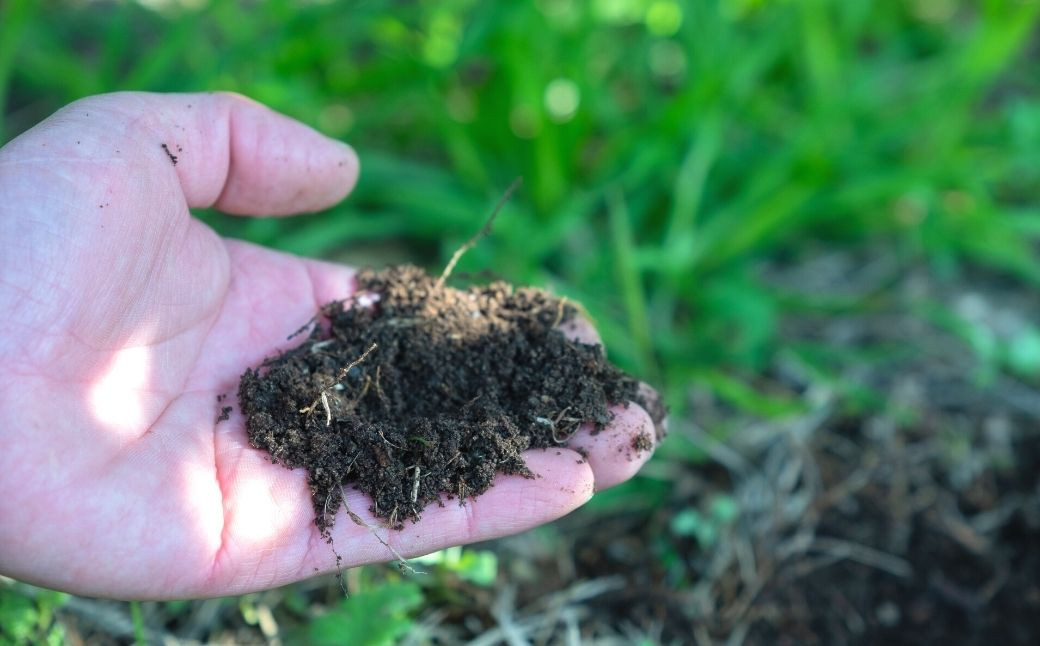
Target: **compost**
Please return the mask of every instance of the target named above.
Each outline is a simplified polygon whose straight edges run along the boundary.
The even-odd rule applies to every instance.
[[[612,420],[610,405],[634,402],[663,415],[659,402],[648,402],[637,381],[608,362],[601,347],[569,339],[560,329],[580,314],[567,300],[535,288],[516,288],[503,282],[457,289],[413,266],[396,266],[358,272],[356,292],[349,301],[330,302],[321,309],[305,342],[242,374],[238,395],[250,442],[286,467],[307,469],[316,525],[327,539],[347,485],[372,497],[371,511],[390,527],[400,529],[406,520],[418,521],[426,505],[448,498],[462,502],[490,488],[497,473],[534,477],[521,456],[526,449],[561,447],[585,424],[598,433]],[[650,450],[654,442],[643,436],[631,444],[633,453]]]

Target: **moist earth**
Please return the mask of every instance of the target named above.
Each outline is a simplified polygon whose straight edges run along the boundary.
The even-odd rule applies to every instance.
[[[520,455],[527,449],[564,446],[583,423],[598,433],[613,419],[609,405],[636,402],[659,417],[664,413],[658,401],[650,401],[638,382],[608,362],[601,347],[569,339],[559,329],[579,313],[564,299],[535,288],[516,288],[503,282],[463,289],[448,287],[415,266],[396,266],[381,270],[361,270],[357,276],[357,290],[349,301],[333,301],[322,308],[305,342],[246,371],[240,379],[239,400],[251,445],[268,452],[275,463],[307,470],[316,524],[327,540],[346,485],[371,496],[371,511],[390,527],[400,529],[404,520],[418,520],[426,506],[445,497],[463,502],[488,490],[497,473],[534,477]],[[630,445],[635,453],[652,449],[650,437],[639,437]]]

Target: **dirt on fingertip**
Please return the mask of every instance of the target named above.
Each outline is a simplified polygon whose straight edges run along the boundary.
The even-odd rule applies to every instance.
[[[644,430],[633,437],[631,441],[631,448],[638,453],[648,452],[652,450],[654,446],[654,442],[649,433]]]
[[[316,525],[327,539],[346,487],[354,487],[372,498],[371,511],[389,527],[401,529],[404,520],[418,520],[426,506],[446,498],[463,502],[488,490],[498,473],[533,477],[521,455],[527,448],[563,447],[584,422],[601,431],[613,418],[609,405],[637,402],[649,411],[664,411],[635,380],[608,362],[601,347],[568,339],[558,328],[578,315],[576,309],[563,299],[536,288],[516,288],[503,282],[460,289],[449,287],[415,266],[395,266],[383,270],[360,270],[353,299],[325,304],[305,342],[242,374],[238,395],[250,442],[284,467],[307,469]],[[648,437],[632,443],[633,450],[650,450],[654,442]]]

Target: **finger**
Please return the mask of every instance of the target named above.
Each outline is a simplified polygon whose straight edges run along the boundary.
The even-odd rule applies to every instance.
[[[457,499],[442,499],[443,505],[428,505],[418,523],[406,523],[402,530],[389,530],[370,512],[371,499],[347,486],[345,504],[336,513],[331,546],[320,537],[314,522],[305,473],[274,466],[246,448],[243,435],[226,443],[224,453],[239,455],[225,471],[227,494],[234,503],[223,530],[222,546],[212,572],[192,593],[203,596],[237,594],[274,587],[337,569],[416,556],[447,547],[510,535],[561,517],[589,500],[593,492],[592,470],[571,450],[528,451],[523,455],[535,478],[498,475],[489,491],[460,505]],[[347,509],[359,518],[361,525],[352,519]]]
[[[638,392],[641,399],[641,404],[649,415],[654,425],[654,435],[656,442],[659,442],[667,436],[669,428],[668,411],[661,394],[655,389],[645,382],[640,382]]]
[[[599,491],[614,486],[631,478],[652,455],[658,440],[663,437],[665,421],[661,420],[661,430],[657,429],[652,416],[640,405],[632,403],[625,405],[616,405],[611,408],[615,418],[603,429],[595,433],[591,424],[584,424],[567,444],[585,455],[595,475],[595,490]],[[587,319],[581,316],[577,316],[560,325],[560,330],[569,338],[587,344],[602,345],[599,334]],[[640,395],[645,402],[659,406],[659,395],[646,384],[640,384]],[[663,409],[651,411],[663,417]]]
[[[256,215],[282,215],[323,209],[343,199],[356,183],[359,165],[356,154],[347,144],[325,137],[314,130],[243,96],[227,93],[180,94],[122,93],[97,96],[74,104],[62,111],[79,120],[112,123],[111,116],[120,117],[116,122],[128,124],[122,134],[156,166],[171,169],[176,174],[189,207],[202,208],[213,206],[228,213]]]
[[[583,343],[591,345],[602,345],[602,341],[597,331],[591,323],[585,318],[581,316],[575,316],[570,319],[560,324],[558,329],[568,338]]]
[[[420,523],[408,523],[399,531],[378,530],[379,536],[401,555],[407,558],[429,553],[446,547],[482,541],[518,533],[560,518],[588,501],[592,495],[594,485],[592,471],[574,451],[559,449],[526,451],[523,455],[526,464],[534,475],[533,479],[512,475],[498,475],[488,491],[460,505],[457,499],[444,499],[442,505],[433,504],[424,509]],[[335,540],[349,541],[353,558],[365,563],[384,561],[395,558],[386,545],[373,535],[370,529],[356,525],[345,512],[340,512],[334,532]],[[349,492],[348,503],[367,525],[380,527],[382,521],[373,517],[366,507],[371,504],[368,498],[357,492]]]
[[[632,478],[652,455],[656,444],[654,425],[648,413],[638,404],[611,406],[614,418],[606,427],[597,432],[588,424],[582,426],[567,444],[571,448],[581,452],[589,463],[595,478],[595,491],[601,491]]]
[[[356,290],[356,276],[357,270],[353,267],[330,262],[307,259],[301,259],[310,279],[314,300],[319,309],[330,302],[349,299]]]

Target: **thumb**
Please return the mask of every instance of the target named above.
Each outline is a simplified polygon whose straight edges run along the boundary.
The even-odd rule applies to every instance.
[[[188,207],[205,208],[213,206],[227,213],[254,215],[285,215],[324,209],[343,199],[356,184],[359,162],[352,148],[243,96],[230,93],[163,94],[128,92],[95,96],[70,104],[41,126],[53,130],[68,126],[76,129],[76,135],[65,139],[84,139],[96,131],[100,141],[111,142],[114,138],[131,141],[140,162],[158,171],[176,175]]]

